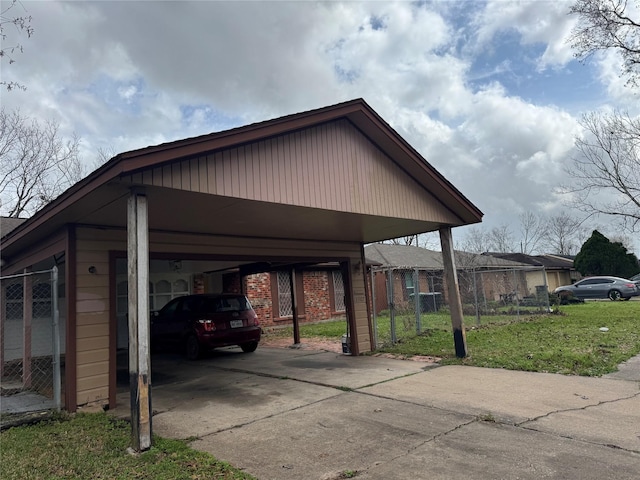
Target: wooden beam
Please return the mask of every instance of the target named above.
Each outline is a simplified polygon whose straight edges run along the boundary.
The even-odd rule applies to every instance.
[[[450,227],[443,227],[439,229],[443,259],[445,280],[447,285],[448,301],[450,309],[454,341],[455,353],[458,358],[463,358],[467,356],[466,337],[464,327],[462,306],[458,282],[454,253],[451,229]]]
[[[152,433],[151,382],[149,328],[150,323],[149,310],[149,279],[148,218],[147,199],[145,195],[133,190],[128,199],[127,221],[128,239],[128,310],[129,332],[129,368],[132,435],[132,449],[138,452],[151,448]]]

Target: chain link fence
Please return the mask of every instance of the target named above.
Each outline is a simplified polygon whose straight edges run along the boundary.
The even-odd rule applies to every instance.
[[[406,267],[372,269],[371,276],[374,330],[378,347],[390,345],[432,329],[451,329],[449,302],[443,272]],[[541,267],[525,267],[498,269],[458,269],[457,274],[466,327],[519,321],[536,314],[549,312],[550,305],[545,270]]]
[[[0,277],[1,294],[0,353],[2,410],[2,414],[23,413],[51,409],[61,409],[61,337],[58,304],[59,293],[58,284],[58,271],[55,267],[50,270]]]

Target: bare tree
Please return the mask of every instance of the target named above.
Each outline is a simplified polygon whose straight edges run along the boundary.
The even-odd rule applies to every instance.
[[[26,34],[28,39],[32,35],[34,31],[31,25],[32,16],[16,14],[14,9],[19,6],[24,9],[22,3],[17,0],[13,0],[4,8],[0,7],[0,60],[7,61],[9,65],[15,62],[15,54],[23,52],[23,45],[12,37],[16,35]],[[0,84],[8,90],[19,89],[26,90],[25,86],[19,82],[3,79]]]
[[[498,227],[494,227],[487,231],[479,227],[474,227],[469,230],[460,245],[460,249],[467,252],[480,254],[486,252],[510,253],[514,251],[514,244],[513,235],[508,225],[504,224]]]
[[[417,244],[417,235],[411,235],[407,236],[394,238],[384,242],[383,243],[387,242],[393,245],[412,245]]]
[[[95,170],[103,165],[109,161],[118,154],[112,146],[106,148],[100,147],[97,150],[97,156],[92,166],[93,170]]]
[[[621,77],[626,77],[629,86],[639,87],[640,73],[640,18],[636,18],[632,15],[640,15],[640,2],[636,1],[637,12],[633,13],[628,0],[578,0],[570,7],[569,12],[579,16],[579,23],[574,29],[569,40],[577,58],[584,61],[596,52],[610,50],[616,51],[622,58]]]
[[[472,227],[467,232],[457,249],[466,252],[479,254],[490,251],[489,245],[488,236],[485,230],[480,227]]]
[[[520,230],[521,236],[520,247],[520,252],[528,255],[537,253],[547,235],[547,221],[542,215],[538,215],[532,212],[526,212],[520,215]]]
[[[31,214],[55,198],[67,188],[82,178],[84,172],[78,157],[79,139],[75,136],[69,140],[62,140],[59,131],[59,126],[56,122],[48,121],[41,125],[37,120],[28,120],[17,111],[8,114],[3,108],[0,112],[0,198],[2,202],[1,209],[4,215],[11,217],[18,217]]]
[[[585,235],[585,230],[582,226],[582,222],[570,217],[566,214],[560,214],[560,215],[549,218],[547,226],[546,237],[547,245],[550,251],[546,252],[561,255],[571,255],[577,253],[583,242],[582,240]]]
[[[584,116],[581,122],[586,134],[575,141],[580,155],[574,159],[572,167],[566,171],[574,180],[572,185],[562,187],[563,192],[571,194],[571,205],[590,215],[601,214],[618,218],[623,228],[631,233],[640,229],[640,119],[618,112],[608,114],[592,112]]]

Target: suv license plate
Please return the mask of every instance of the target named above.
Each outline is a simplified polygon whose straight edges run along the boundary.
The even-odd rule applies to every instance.
[[[238,328],[243,326],[243,321],[241,320],[231,320],[230,323],[231,328]]]

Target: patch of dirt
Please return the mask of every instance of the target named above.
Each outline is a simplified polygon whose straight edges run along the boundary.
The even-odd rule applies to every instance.
[[[336,340],[332,341],[318,337],[302,338],[300,344],[294,344],[292,338],[264,335],[260,342],[261,346],[280,348],[287,348],[309,350],[327,351],[337,353],[342,353],[342,346],[341,342]],[[385,358],[406,360],[420,362],[436,364],[442,359],[438,357],[414,355],[410,356],[386,353],[375,353],[371,356]]]

